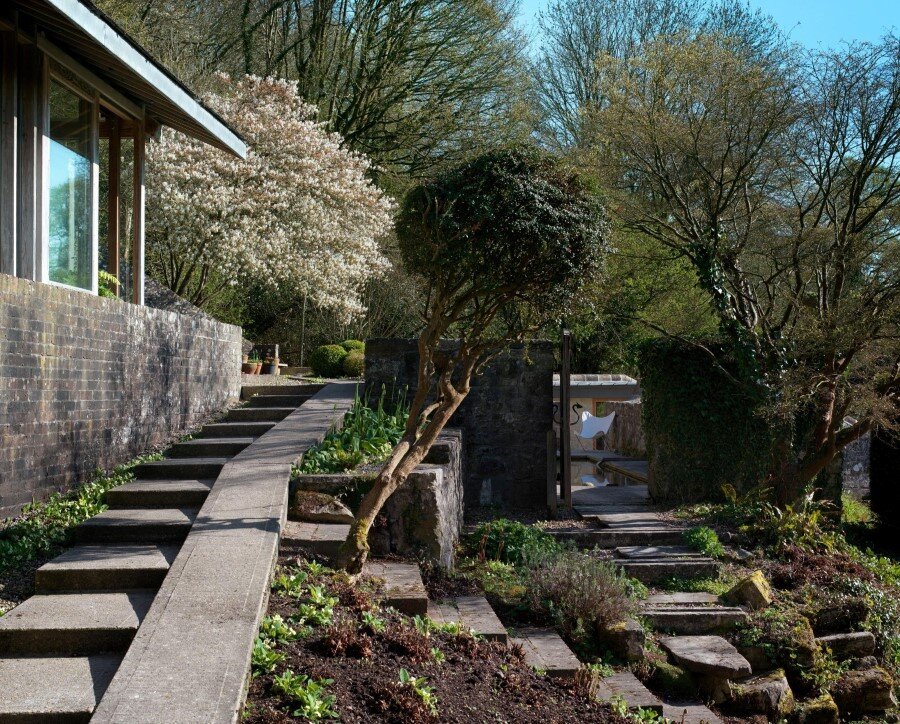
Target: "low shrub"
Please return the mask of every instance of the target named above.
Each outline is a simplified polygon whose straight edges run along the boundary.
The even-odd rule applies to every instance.
[[[716,533],[713,529],[705,526],[698,526],[685,531],[683,535],[686,544],[692,548],[704,554],[713,558],[720,558],[725,554],[725,550]]]
[[[517,566],[527,564],[530,558],[554,552],[561,548],[552,536],[536,527],[505,519],[497,519],[478,525],[471,540],[474,548],[471,552],[482,559],[499,561]]]
[[[340,345],[333,344],[317,347],[310,356],[310,364],[314,373],[318,376],[328,378],[340,377],[344,375],[343,364],[344,360],[348,354],[348,351]]]
[[[343,372],[345,376],[357,378],[364,376],[365,368],[365,360],[363,352],[356,350],[352,350],[348,352],[343,361]]]
[[[365,343],[362,341],[354,339],[349,339],[341,342],[340,345],[343,348],[348,352],[357,351],[364,353],[365,349]]]

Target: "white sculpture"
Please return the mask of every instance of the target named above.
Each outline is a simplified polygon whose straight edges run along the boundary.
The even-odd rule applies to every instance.
[[[615,412],[602,417],[597,417],[586,410],[581,415],[580,425],[575,429],[575,434],[584,449],[584,443],[581,441],[592,441],[607,434],[610,429],[615,417]]]

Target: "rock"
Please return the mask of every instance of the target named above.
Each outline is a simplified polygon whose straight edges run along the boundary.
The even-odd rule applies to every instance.
[[[839,724],[839,713],[838,708],[833,699],[830,695],[826,693],[819,698],[798,703],[794,712],[794,720],[795,724]]]
[[[850,662],[850,668],[854,670],[864,670],[874,668],[878,666],[878,659],[874,656],[866,656],[861,658],[855,659]]]
[[[697,690],[697,681],[691,673],[678,666],[665,662],[659,662],[654,665],[653,672],[649,681],[653,690],[675,699],[689,699],[695,697]]]
[[[749,605],[751,609],[761,609],[771,604],[773,597],[772,590],[765,576],[761,570],[757,570],[740,581],[721,598],[730,603]]]
[[[780,669],[766,674],[752,676],[731,682],[731,700],[736,708],[744,712],[763,714],[768,716],[770,720],[777,720],[788,715],[793,711],[795,703],[793,693],[788,683],[784,670]]]
[[[642,661],[644,657],[644,646],[646,638],[646,634],[642,626],[636,620],[628,618],[618,623],[602,627],[598,625],[597,632],[599,641],[610,649],[615,657],[630,662]]]
[[[338,499],[328,494],[313,491],[297,490],[292,494],[289,507],[289,518],[294,521],[328,523],[340,523],[345,524],[352,523],[354,519],[353,513]]]
[[[815,640],[820,646],[829,648],[834,656],[840,660],[870,656],[874,653],[876,644],[874,635],[870,632],[863,632],[836,634],[820,637]]]
[[[766,648],[762,646],[757,646],[738,646],[737,650],[750,664],[753,671],[767,671],[775,668],[775,663],[768,654]]]
[[[898,705],[892,691],[893,683],[889,674],[880,667],[866,670],[847,672],[830,688],[830,692],[843,716],[883,711]]]
[[[730,643],[718,636],[676,636],[660,638],[660,646],[668,652],[675,662],[687,670],[696,673],[719,678],[732,678],[749,675],[752,671],[750,664]]]
[[[817,634],[835,633],[857,629],[868,617],[870,610],[870,604],[862,597],[844,597],[839,603],[829,605],[818,610],[814,617],[814,628]]]

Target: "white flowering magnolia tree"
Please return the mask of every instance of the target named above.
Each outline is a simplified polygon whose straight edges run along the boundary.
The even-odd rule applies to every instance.
[[[148,149],[148,261],[151,273],[178,294],[201,307],[229,287],[247,281],[262,282],[278,288],[295,289],[321,307],[333,309],[350,317],[363,311],[360,294],[365,281],[388,268],[377,241],[391,229],[393,202],[368,180],[369,160],[342,147],[342,139],[315,121],[316,109],[299,98],[295,83],[273,78],[216,76],[215,90],[204,99],[248,141],[249,154],[244,161],[179,133],[170,131]]]

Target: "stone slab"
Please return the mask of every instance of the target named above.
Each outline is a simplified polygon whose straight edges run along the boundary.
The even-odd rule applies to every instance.
[[[508,643],[508,633],[487,600],[483,596],[455,597],[444,603],[436,603],[429,601],[427,605],[428,617],[438,623],[459,623],[486,639],[498,641],[504,644]]]
[[[584,548],[600,547],[606,549],[624,546],[637,546],[677,544],[683,540],[681,531],[668,528],[664,528],[633,530],[599,529],[574,527],[570,529],[564,528],[557,528],[547,531],[557,539],[573,541],[577,545]]]
[[[815,640],[820,646],[829,648],[835,656],[840,659],[847,658],[869,656],[875,654],[876,642],[874,635],[870,632],[864,631],[862,632],[842,633],[819,637]]]
[[[659,606],[674,605],[678,606],[689,605],[714,604],[718,603],[719,599],[715,594],[703,592],[677,592],[673,593],[660,593],[650,595],[644,602],[644,606]]]
[[[750,663],[727,641],[719,636],[700,635],[702,636],[685,636],[663,637],[659,642],[661,647],[669,653],[676,663],[691,672],[731,679],[752,674]]]
[[[715,606],[683,607],[667,606],[669,607],[643,607],[640,614],[654,630],[681,635],[702,635],[726,632],[749,619],[748,614],[740,608]]]
[[[583,517],[588,518],[594,522],[600,527],[628,525],[634,526],[639,525],[646,527],[658,527],[665,524],[658,515],[648,509],[640,512],[622,512],[600,513],[592,513]]]
[[[598,688],[597,699],[606,702],[618,697],[624,700],[630,710],[643,709],[652,711],[658,714],[663,714],[663,703],[651,692],[628,670],[600,680]]]
[[[649,505],[649,496],[648,485],[635,485],[633,486],[608,486],[587,488],[573,492],[573,505],[580,513],[583,506],[587,507],[589,512],[595,512],[590,509],[598,506],[621,505]]]
[[[127,542],[150,543],[167,542],[181,540],[188,534],[197,514],[197,508],[170,509],[133,508],[129,509],[109,509],[80,524],[73,529],[73,537],[80,542]]]
[[[188,459],[202,457],[230,457],[241,451],[254,441],[253,437],[242,436],[240,437],[198,438],[178,443],[170,448],[167,452],[167,457],[174,459]]]
[[[318,523],[302,521],[287,521],[284,526],[282,537],[282,545],[289,547],[299,547],[313,554],[327,558],[334,558],[349,533],[350,525],[337,523]]]
[[[418,565],[381,561],[368,561],[364,566],[363,575],[384,580],[380,597],[384,605],[390,606],[407,615],[426,615],[428,607],[428,597]]]
[[[672,557],[682,558],[701,557],[704,555],[687,546],[674,545],[670,546],[626,546],[620,547],[615,550],[616,555],[625,558],[631,559]]]
[[[164,459],[140,464],[135,469],[135,475],[137,479],[205,479],[215,478],[220,472],[223,465],[228,461],[228,457],[200,457],[198,458],[174,459]]]
[[[107,688],[121,660],[120,656],[107,654],[87,657],[46,657],[0,658],[0,680],[3,684],[0,696],[0,722],[63,722],[88,721],[98,702]]]
[[[178,550],[176,546],[123,544],[125,545],[86,545],[73,547],[35,571],[35,587],[38,592],[47,592],[143,588],[156,588],[161,584]]]
[[[293,413],[297,408],[293,407],[281,407],[277,408],[267,407],[244,407],[232,409],[225,418],[225,422],[279,422],[283,420]]]
[[[680,705],[668,704],[664,704],[663,709],[663,716],[675,724],[724,724],[724,721],[707,707],[700,704]]]
[[[563,678],[573,678],[582,664],[555,630],[529,627],[516,629],[514,638],[510,639],[511,643],[522,647],[526,664],[533,668],[545,671],[548,675]]]
[[[704,578],[716,575],[718,571],[718,565],[714,560],[706,558],[691,558],[685,559],[665,558],[651,559],[643,558],[634,560],[620,559],[616,561],[628,575],[646,584],[652,583],[674,577]]]
[[[263,421],[261,422],[232,422],[212,423],[204,426],[201,430],[198,436],[206,439],[236,437],[234,436],[258,437],[270,430],[276,423],[269,421]]]
[[[120,508],[137,507],[169,507],[173,508],[192,507],[200,508],[211,488],[215,479],[197,480],[192,479],[182,480],[135,480],[107,491],[106,499],[110,507]]]

